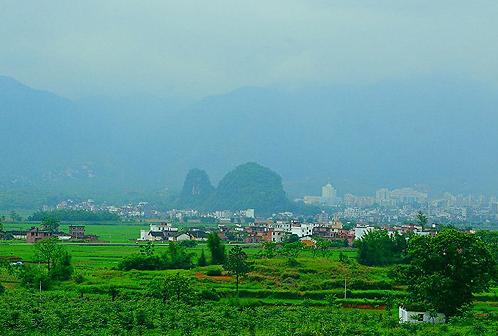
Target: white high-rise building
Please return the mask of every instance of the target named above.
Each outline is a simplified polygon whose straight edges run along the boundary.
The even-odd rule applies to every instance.
[[[329,183],[328,184],[322,187],[322,194],[321,199],[322,203],[326,204],[327,205],[332,205],[336,203],[337,197],[337,192],[335,188]]]
[[[379,205],[385,206],[389,204],[391,199],[389,189],[385,188],[382,188],[376,191],[376,203]]]

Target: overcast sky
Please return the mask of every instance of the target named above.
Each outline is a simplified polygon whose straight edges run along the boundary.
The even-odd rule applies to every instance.
[[[484,82],[498,87],[498,1],[430,0],[342,0],[306,1],[288,0],[240,1],[234,0],[170,1],[88,0],[82,1],[0,0],[0,74],[11,76],[34,87],[47,89],[69,97],[147,93],[164,96],[177,95],[198,97],[232,90],[242,86],[256,86],[293,88],[310,85],[375,83],[384,80],[408,79],[421,76],[449,76]]]

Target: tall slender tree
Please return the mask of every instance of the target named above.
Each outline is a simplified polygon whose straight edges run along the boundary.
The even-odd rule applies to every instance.
[[[247,259],[247,255],[240,246],[236,246],[229,250],[228,257],[224,265],[224,269],[230,274],[235,275],[236,285],[236,292],[237,298],[239,295],[239,284],[240,278],[246,274],[251,270],[251,266]]]
[[[225,253],[225,247],[217,233],[213,232],[208,235],[208,247],[210,251],[211,255],[211,263],[213,264],[220,265],[224,263],[226,258]]]

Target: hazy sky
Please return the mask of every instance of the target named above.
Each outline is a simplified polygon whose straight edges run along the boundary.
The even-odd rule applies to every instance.
[[[117,95],[133,93],[198,96],[224,92],[247,85],[293,88],[308,85],[366,83],[431,75],[456,76],[498,85],[498,1],[420,0],[342,0],[307,1],[285,0],[243,1],[230,0],[174,1],[87,0],[83,1],[0,0],[0,74],[11,76],[32,86],[47,89],[71,97],[100,94]]]

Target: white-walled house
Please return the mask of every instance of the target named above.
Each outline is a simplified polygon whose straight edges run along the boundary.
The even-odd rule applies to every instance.
[[[178,235],[175,238],[176,241],[181,241],[192,240],[192,238],[189,234],[185,233],[182,233]]]
[[[301,223],[297,224],[292,224],[291,230],[291,234],[296,234],[299,238],[307,236],[311,236],[313,233],[313,229],[320,225],[317,223]]]
[[[441,313],[432,313],[425,311],[417,311],[421,308],[409,307],[401,305],[399,308],[399,323],[425,323],[440,324],[446,322],[446,318],[445,314]]]
[[[356,240],[360,240],[369,232],[375,229],[375,227],[371,226],[361,225],[357,225],[354,229],[354,239]]]
[[[172,237],[176,235],[178,231],[178,228],[173,227],[168,223],[162,223],[158,224],[151,224],[149,230],[140,230],[140,238],[137,240],[146,241],[156,241],[169,240],[173,240]]]
[[[280,229],[272,229],[271,232],[271,241],[277,243],[281,243],[285,240],[288,235],[289,234],[285,231]]]

